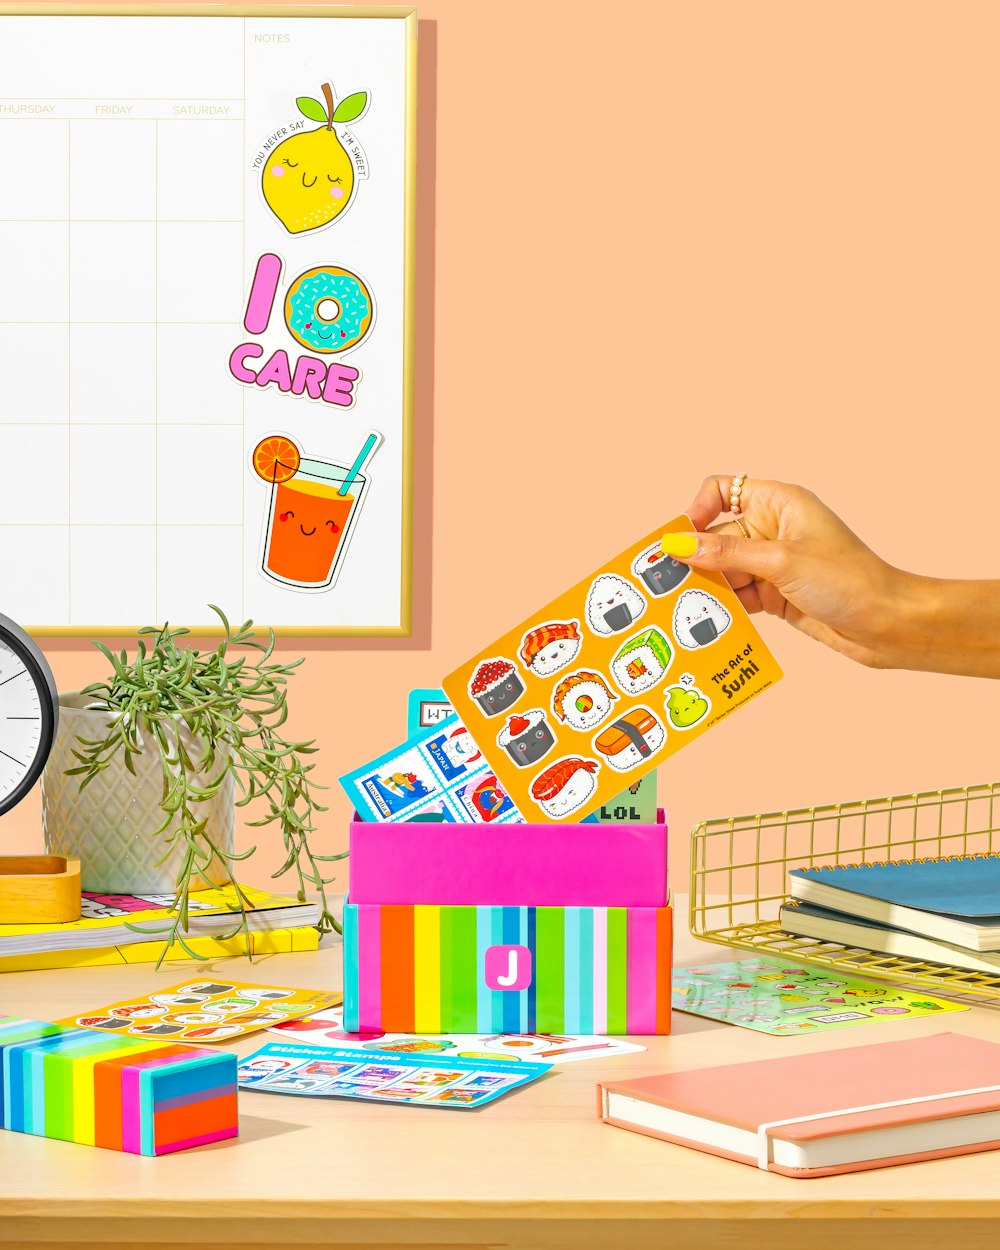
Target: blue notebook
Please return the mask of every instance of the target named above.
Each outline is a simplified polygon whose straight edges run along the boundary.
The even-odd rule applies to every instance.
[[[790,875],[793,898],[848,915],[865,918],[975,950],[1000,950],[1000,854],[985,854],[791,870]]]

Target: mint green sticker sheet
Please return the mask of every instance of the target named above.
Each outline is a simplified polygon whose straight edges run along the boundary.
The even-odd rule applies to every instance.
[[[675,1010],[774,1035],[802,1034],[967,1010],[966,1006],[929,997],[921,991],[909,991],[898,986],[857,979],[846,979],[821,969],[778,961],[753,958],[731,962],[674,968],[672,1005]]]

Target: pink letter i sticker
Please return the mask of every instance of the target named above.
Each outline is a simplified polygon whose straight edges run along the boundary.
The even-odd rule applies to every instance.
[[[530,949],[520,945],[497,945],[487,948],[485,955],[485,983],[490,990],[519,991],[529,987],[532,979],[532,958]]]

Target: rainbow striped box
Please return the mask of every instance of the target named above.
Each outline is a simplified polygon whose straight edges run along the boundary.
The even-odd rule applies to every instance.
[[[493,1033],[667,1034],[670,1030],[672,907],[506,906],[412,905],[347,902],[344,914],[345,997],[344,1026],[350,1032]]]
[[[108,1035],[96,1031],[0,1016],[0,1065],[2,1069],[0,1109],[4,1129],[144,1155],[162,1155],[238,1135],[236,1055],[227,1053]]]

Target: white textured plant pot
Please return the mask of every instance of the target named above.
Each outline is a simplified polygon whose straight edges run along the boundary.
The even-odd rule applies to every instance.
[[[154,837],[165,816],[159,805],[163,794],[163,776],[159,750],[154,740],[143,738],[143,754],[133,759],[137,777],[126,771],[123,755],[115,755],[108,766],[80,792],[81,776],[67,776],[65,771],[81,764],[72,751],[81,749],[77,738],[96,740],[106,736],[111,714],[86,708],[87,698],[78,692],[61,693],[57,735],[42,778],[42,801],[46,854],[79,856],[81,864],[81,888],[90,893],[143,894],[173,894],[183,853],[182,844],[177,844],[162,864],[170,831]],[[235,844],[235,783],[230,774],[215,797],[197,805],[198,815],[208,819],[207,831],[216,845],[231,853]],[[194,890],[227,881],[225,868],[214,860],[207,879],[192,879]],[[181,728],[183,739],[193,760],[200,754],[186,728]],[[204,785],[217,774],[217,768],[211,777],[197,773],[194,780]]]

